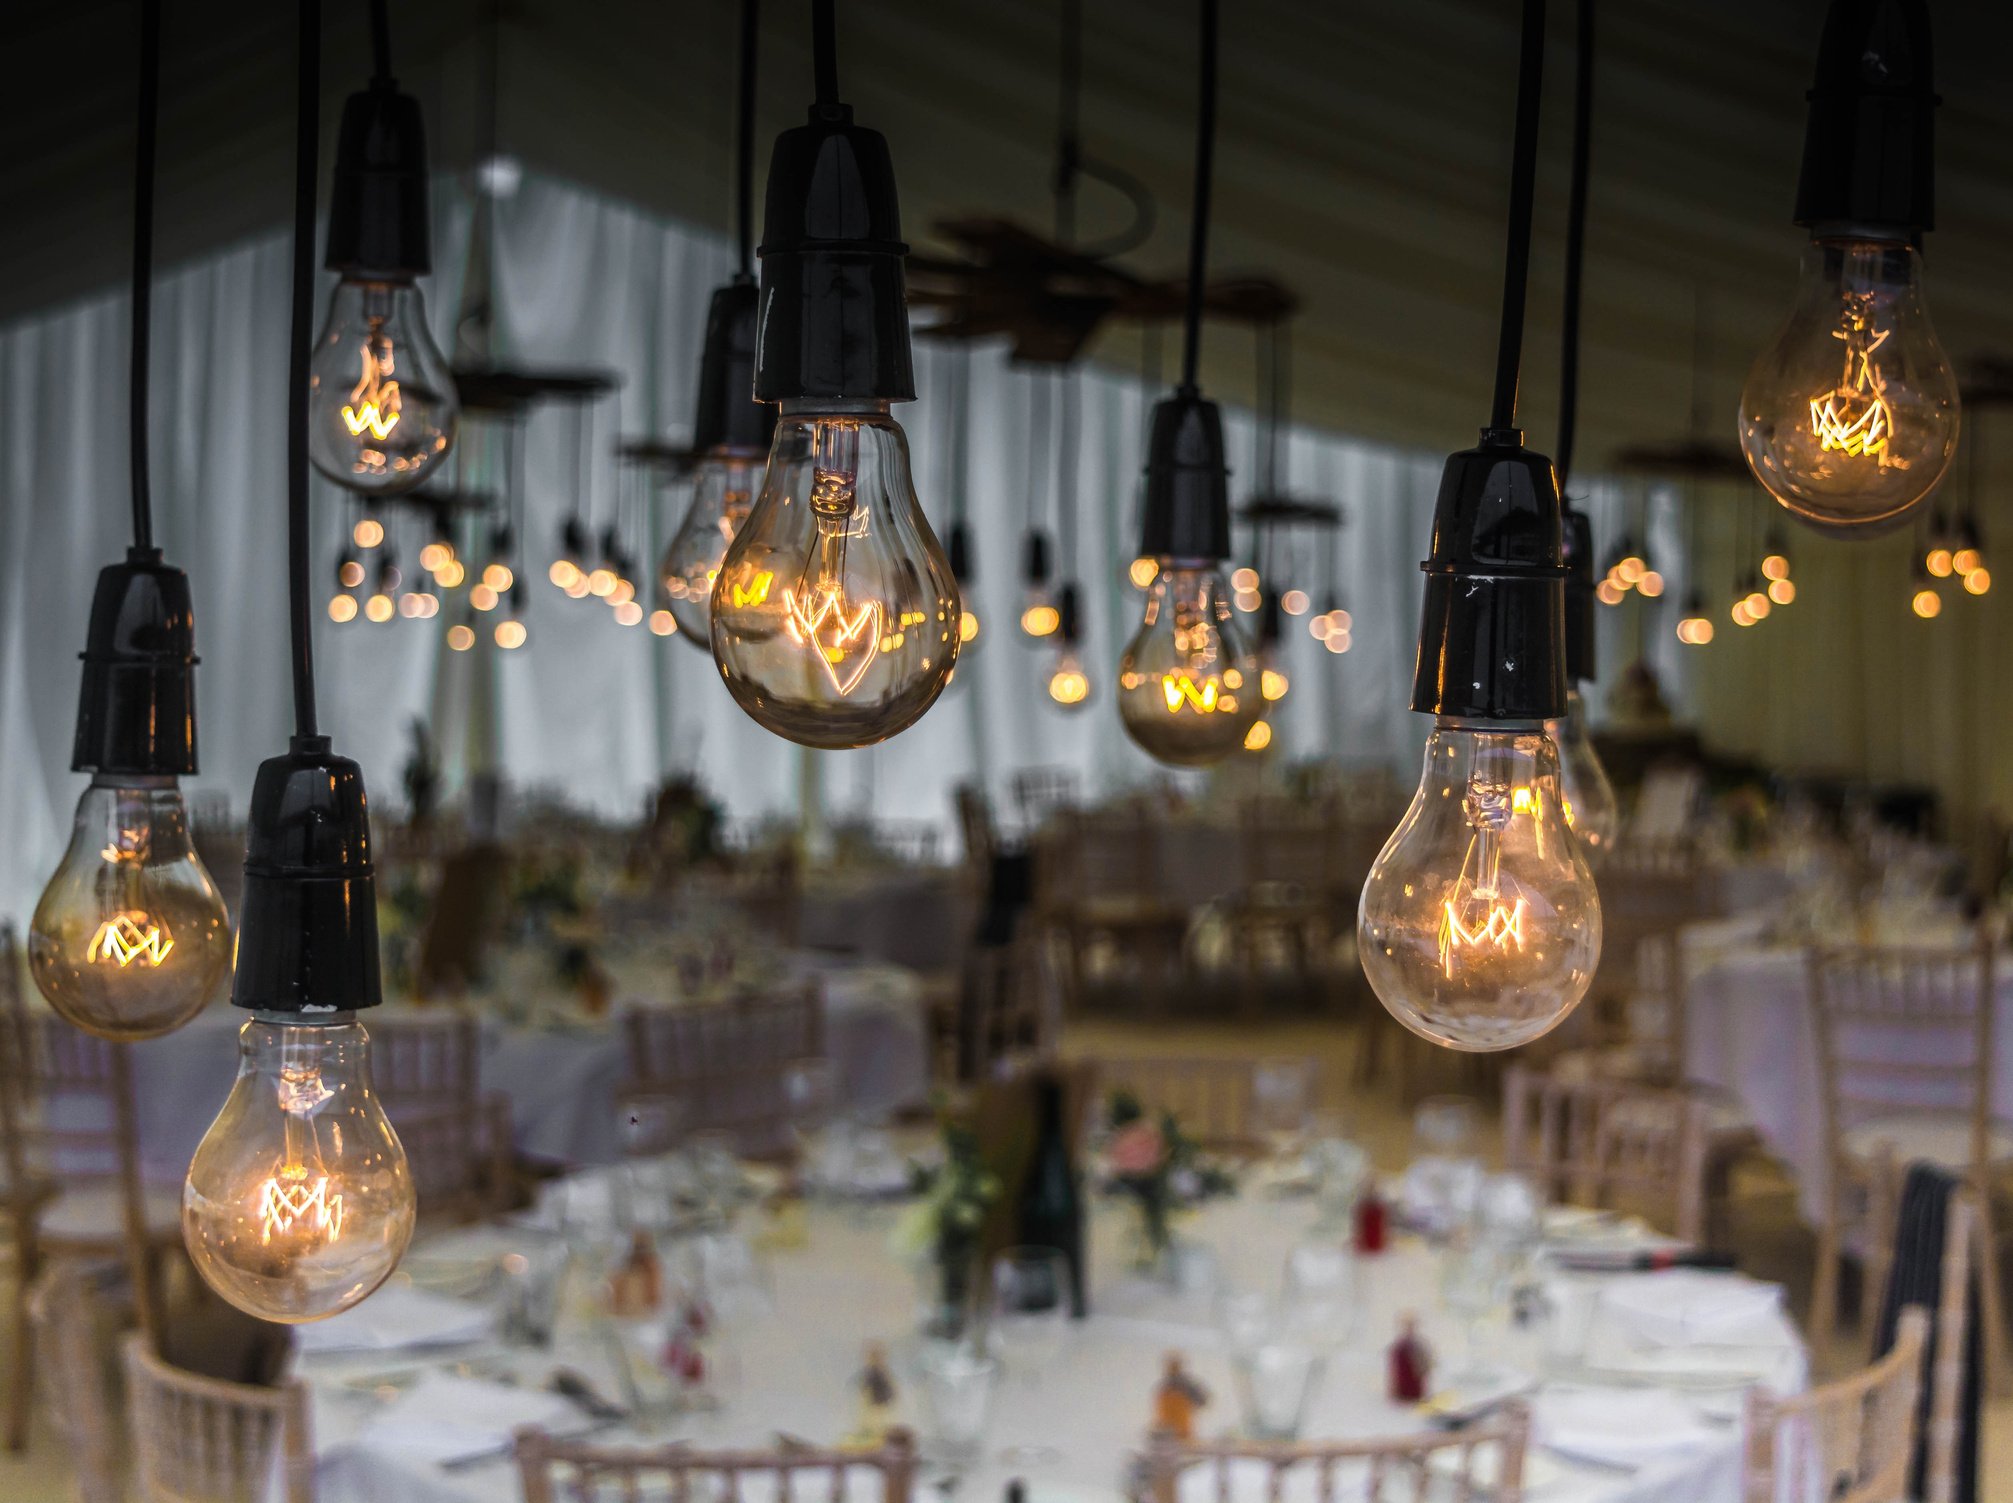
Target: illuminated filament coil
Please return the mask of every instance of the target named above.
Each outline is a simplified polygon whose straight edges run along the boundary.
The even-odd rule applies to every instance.
[[[373,338],[362,346],[361,376],[341,414],[352,437],[362,437],[366,431],[380,443],[388,437],[400,421],[400,401],[398,381],[388,378],[393,361],[388,357],[380,361]]]
[[[1444,901],[1439,936],[1439,956],[1442,973],[1451,979],[1454,973],[1457,952],[1465,947],[1506,952],[1513,947],[1520,953],[1524,946],[1523,922],[1526,910],[1526,900],[1520,897],[1511,904],[1492,902],[1481,922],[1471,927],[1462,922],[1453,899]]]
[[[1813,433],[1823,451],[1838,451],[1850,457],[1873,457],[1885,465],[1893,412],[1883,393],[1884,384],[1871,356],[1889,337],[1886,330],[1868,336],[1863,317],[1849,312],[1850,327],[1833,333],[1848,345],[1842,382],[1833,392],[1810,398],[1809,408]]]
[[[786,628],[793,642],[810,649],[817,657],[837,693],[843,697],[852,693],[882,648],[881,607],[878,601],[866,601],[849,617],[839,592],[820,587],[812,591],[807,600],[800,600],[793,591],[785,588]]]
[[[303,1234],[331,1241],[341,1236],[344,1212],[343,1198],[328,1175],[311,1175],[302,1165],[288,1164],[262,1183],[260,1194],[261,1245],[268,1245],[276,1238],[296,1238]]]
[[[110,962],[123,969],[138,961],[148,968],[161,966],[174,948],[175,941],[143,911],[120,912],[101,923],[87,947],[86,960],[92,963]]]
[[[1196,714],[1208,714],[1220,710],[1234,714],[1236,699],[1221,697],[1218,682],[1214,677],[1207,678],[1199,687],[1186,673],[1171,672],[1162,675],[1161,686],[1169,714],[1177,714],[1187,704]]]

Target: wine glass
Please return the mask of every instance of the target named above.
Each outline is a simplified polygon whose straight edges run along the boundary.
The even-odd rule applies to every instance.
[[[1252,1127],[1265,1143],[1274,1161],[1286,1162],[1303,1150],[1312,1110],[1312,1073],[1298,1060],[1263,1060],[1254,1065],[1252,1075]]]
[[[996,1257],[992,1266],[992,1339],[1010,1374],[1029,1390],[1037,1389],[1043,1372],[1053,1363],[1067,1340],[1072,1307],[1071,1267],[1067,1255],[1057,1249],[1025,1246],[1008,1248]],[[1002,1458],[1011,1464],[1053,1463],[1062,1453],[1050,1446],[1017,1444],[1006,1447]]]
[[[1359,1297],[1356,1261],[1352,1253],[1336,1242],[1309,1241],[1294,1249],[1287,1260],[1283,1278],[1285,1323],[1299,1339],[1320,1352],[1331,1352],[1345,1346],[1356,1334]]]
[[[1441,1298],[1447,1309],[1461,1319],[1464,1339],[1463,1359],[1458,1371],[1444,1379],[1448,1387],[1481,1387],[1494,1376],[1481,1359],[1481,1325],[1504,1298],[1502,1258],[1498,1249],[1482,1238],[1470,1235],[1456,1239],[1441,1252],[1440,1280]]]

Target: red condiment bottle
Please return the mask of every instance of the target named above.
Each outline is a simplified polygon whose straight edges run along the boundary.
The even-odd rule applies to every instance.
[[[1381,1253],[1386,1245],[1387,1212],[1373,1182],[1366,1184],[1357,1201],[1354,1212],[1353,1244],[1355,1252],[1361,1255]]]
[[[1415,1317],[1408,1315],[1401,1321],[1398,1337],[1388,1351],[1388,1381],[1389,1397],[1392,1402],[1409,1404],[1421,1402],[1426,1396],[1431,1370],[1431,1352],[1418,1334]]]

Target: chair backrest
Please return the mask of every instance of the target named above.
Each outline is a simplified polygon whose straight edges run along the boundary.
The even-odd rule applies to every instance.
[[[1265,1147],[1265,1136],[1284,1097],[1296,1097],[1306,1112],[1318,1105],[1320,1081],[1314,1060],[1298,1058],[1226,1058],[1218,1056],[1099,1057],[1085,1061],[1092,1069],[1092,1088],[1100,1102],[1119,1091],[1133,1096],[1149,1117],[1171,1112],[1184,1135],[1210,1150],[1251,1153]]]
[[[1924,1111],[1963,1117],[1969,1124],[1969,1162],[1974,1175],[1983,1175],[1987,1160],[1993,1042],[1995,953],[1989,943],[1963,948],[1889,947],[1817,948],[1809,954],[1809,998],[1819,1060],[1821,1097],[1833,1159],[1843,1154],[1843,1135],[1873,1119]]]
[[[1888,1503],[1906,1497],[1917,1423],[1917,1397],[1929,1318],[1924,1310],[1912,1307],[1902,1314],[1893,1349],[1865,1369],[1785,1400],[1757,1387],[1746,1398],[1745,1503],[1778,1503],[1784,1499],[1816,1499],[1828,1503]]]
[[[967,866],[983,879],[989,872],[1000,843],[991,802],[983,787],[972,783],[961,783],[954,789],[954,800],[961,833],[964,859]]]
[[[270,1388],[234,1383],[187,1372],[160,1359],[140,1332],[126,1337],[124,1352],[134,1484],[139,1503],[267,1503],[311,1503],[314,1495],[313,1454],[307,1388],[296,1378]]]
[[[873,1485],[872,1503],[910,1503],[917,1461],[913,1440],[905,1430],[893,1430],[879,1447],[867,1450],[838,1450],[786,1444],[767,1449],[706,1451],[679,1444],[655,1447],[615,1447],[557,1440],[535,1428],[518,1431],[516,1446],[524,1503],[632,1503],[638,1499],[716,1499],[720,1503],[738,1503],[749,1480],[755,1480],[762,1503],[844,1503],[855,1496],[847,1486],[857,1478]]]
[[[0,1162],[12,1187],[60,1176],[65,1183],[132,1180],[137,1195],[138,1159],[126,1047],[88,1034],[48,1011],[28,1010],[22,994],[16,942],[11,928],[0,927],[0,1048]]]
[[[1245,801],[1239,811],[1239,851],[1242,883],[1247,887],[1268,884],[1290,888],[1310,899],[1320,899],[1341,886],[1338,806],[1331,799],[1311,804],[1305,801],[1262,798]]]
[[[406,1013],[388,1017],[373,1015],[367,1024],[371,1045],[371,1075],[375,1092],[389,1113],[395,1116],[401,1107],[460,1106],[472,1111],[480,1096],[479,1025],[473,1016],[444,1012],[418,1016]]]
[[[1523,1468],[1530,1430],[1529,1411],[1520,1401],[1504,1404],[1489,1421],[1460,1429],[1439,1429],[1390,1438],[1281,1442],[1232,1439],[1183,1443],[1162,1430],[1150,1438],[1146,1455],[1146,1495],[1151,1503],[1178,1503],[1184,1472],[1204,1467],[1209,1475],[1195,1496],[1212,1500],[1297,1497],[1318,1503],[1357,1499],[1367,1503],[1518,1503],[1523,1494]],[[1309,1480],[1288,1487],[1288,1475],[1297,1471]]]
[[[704,1003],[628,1007],[622,1015],[627,1071],[622,1093],[626,1102],[667,1101],[675,1107],[677,1131],[727,1130],[742,1138],[745,1145],[771,1148],[788,1126],[784,1086],[786,1069],[799,1060],[825,1058],[824,1009],[820,986],[814,981],[779,995]],[[659,1151],[665,1144],[635,1138],[631,1147],[642,1152]]]
[[[1150,902],[1165,896],[1166,884],[1160,856],[1160,831],[1157,816],[1143,804],[1115,809],[1067,813],[1050,840],[1053,858],[1038,875],[1045,889],[1042,898],[1051,905],[1061,904]]]
[[[369,1020],[372,1083],[406,1150],[423,1217],[465,1220],[497,1209],[504,1188],[497,1171],[508,1151],[508,1117],[498,1120],[497,1102],[486,1099],[481,1091],[479,1025],[473,1017],[445,1012],[427,1016],[397,1015]]]
[[[1693,1242],[1703,1236],[1706,1202],[1706,1158],[1709,1104],[1687,1093],[1598,1078],[1538,1072],[1520,1064],[1507,1069],[1504,1084],[1504,1155],[1507,1168],[1530,1177],[1546,1196],[1597,1207],[1653,1205],[1670,1233]]]
[[[37,1279],[29,1296],[28,1309],[36,1346],[35,1382],[41,1387],[46,1416],[70,1456],[75,1495],[82,1503],[119,1503],[123,1496],[118,1473],[122,1449],[115,1428],[108,1375],[98,1344],[102,1304],[77,1260],[55,1258]]]

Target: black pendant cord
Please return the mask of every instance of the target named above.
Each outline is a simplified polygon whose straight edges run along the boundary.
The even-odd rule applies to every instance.
[[[1490,424],[1493,430],[1515,429],[1522,340],[1525,321],[1535,187],[1544,48],[1545,0],[1523,0],[1511,185],[1499,343]]]
[[[313,307],[315,287],[315,234],[319,157],[319,86],[320,0],[299,0],[296,171],[294,208],[288,442],[288,513],[289,604],[296,738],[316,737],[317,729],[309,590],[310,545],[308,411]]]
[[[1080,108],[1082,58],[1082,0],[1063,0],[1061,22],[1061,60],[1059,74],[1058,127],[1053,187],[1055,203],[1054,227],[1057,243],[1066,249],[1074,246],[1076,223],[1076,187],[1081,161]]]
[[[1184,342],[1181,391],[1196,392],[1204,299],[1215,141],[1217,78],[1218,0],[1200,0],[1199,59],[1196,142],[1187,291],[1184,319]]]
[[[742,0],[739,57],[736,182],[737,204],[737,245],[739,274],[744,278],[752,276],[754,263],[754,138],[757,46],[759,29],[759,0]]]
[[[816,104],[822,111],[841,108],[838,86],[835,0],[812,0],[813,52]]]
[[[1054,375],[1057,403],[1056,462],[1056,511],[1060,565],[1063,579],[1074,582],[1077,569],[1077,479],[1079,408],[1074,387],[1076,377],[1074,367],[1059,367]]]
[[[1561,321],[1560,408],[1557,438],[1553,457],[1563,495],[1569,482],[1575,444],[1579,377],[1583,275],[1590,157],[1594,72],[1594,0],[1577,0],[1574,108]]]
[[[374,75],[372,83],[390,86],[394,81],[390,35],[388,0],[370,0],[370,20]]]
[[[161,0],[142,0],[141,15],[140,69],[135,171],[130,353],[130,465],[133,548],[141,553],[153,549],[148,430],[152,268],[161,35]]]

